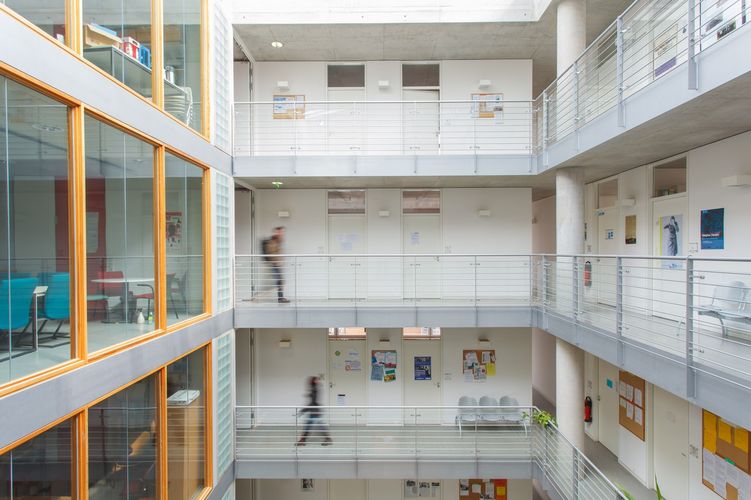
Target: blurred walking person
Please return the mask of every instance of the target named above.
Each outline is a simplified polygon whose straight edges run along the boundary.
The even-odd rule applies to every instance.
[[[307,419],[304,426],[303,435],[297,443],[298,446],[304,446],[309,435],[314,432],[319,432],[325,436],[325,440],[321,445],[326,446],[332,444],[332,440],[327,430],[323,420],[323,412],[320,408],[320,405],[318,400],[320,379],[314,375],[308,378],[308,404],[299,412],[302,414],[307,414]]]
[[[283,247],[285,232],[285,227],[279,226],[274,229],[273,235],[269,238],[263,241],[262,248],[264,258],[270,265],[277,292],[278,303],[289,303],[289,300],[284,297],[284,287],[282,270],[283,264]]]

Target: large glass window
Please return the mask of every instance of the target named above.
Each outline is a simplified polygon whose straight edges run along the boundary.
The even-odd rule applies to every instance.
[[[166,265],[167,323],[172,324],[203,313],[205,309],[204,304],[203,206],[203,169],[168,153],[165,160],[166,208],[166,248],[167,260]]]
[[[202,129],[201,102],[201,69],[202,65],[201,36],[201,0],[163,0],[164,34],[164,50],[165,80],[164,101],[165,109],[179,120],[198,131]]]
[[[114,77],[145,97],[152,97],[151,28],[151,0],[129,0],[125,2],[118,0],[83,0],[83,53],[86,58]]]
[[[167,367],[167,398],[168,488],[168,499],[183,500],[196,498],[205,486],[205,452],[206,384],[204,371],[205,349],[200,349],[173,363]]]
[[[96,119],[87,116],[85,126],[86,176],[86,217],[88,332],[88,351],[92,352],[133,338],[153,330],[155,322],[154,289],[155,266],[153,236],[153,197],[154,147]]]
[[[71,359],[69,237],[68,122],[66,106],[11,80],[0,77],[0,384],[42,370]]]
[[[88,410],[89,484],[89,499],[94,500],[104,500],[117,499],[140,500],[157,497],[157,432],[158,426],[157,401],[158,397],[156,376],[150,376],[99,403]]]
[[[66,15],[65,0],[0,0],[0,2],[13,10],[62,43],[67,43],[66,34]]]
[[[74,498],[73,465],[75,436],[70,421],[65,421],[6,453],[0,456],[0,499],[19,499],[38,500]]]

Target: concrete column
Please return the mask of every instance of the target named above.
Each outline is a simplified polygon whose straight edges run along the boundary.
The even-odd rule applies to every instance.
[[[583,448],[585,436],[583,418],[584,381],[584,353],[581,349],[562,340],[556,339],[556,416],[561,431],[576,447]],[[581,254],[584,249],[584,182],[583,169],[579,167],[559,168],[556,173],[556,246],[558,254]],[[566,289],[566,293],[561,293],[562,297],[569,296],[573,281],[569,265],[564,265],[565,259],[559,258],[561,269],[557,274],[557,288]]]
[[[574,62],[579,55],[583,52],[586,47],[586,0],[559,0],[557,8],[557,74],[559,75]]]

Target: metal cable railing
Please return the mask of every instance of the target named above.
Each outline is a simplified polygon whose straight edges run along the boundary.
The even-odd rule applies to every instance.
[[[236,460],[242,461],[282,462],[369,461],[430,461],[452,463],[488,461],[499,463],[535,463],[546,477],[548,486],[555,489],[563,499],[625,499],[620,492],[594,464],[566,439],[554,425],[543,427],[530,418],[538,409],[527,406],[471,406],[424,406],[414,407],[392,406],[322,406],[313,408],[315,419],[311,419],[311,408],[296,406],[242,406],[236,408]]]
[[[371,101],[235,102],[235,156],[374,155],[468,154],[523,155],[540,155],[549,147],[615,107],[619,107],[619,123],[624,124],[623,104],[626,99],[685,63],[695,66],[697,55],[751,21],[751,4],[745,0],[637,0],[597,37],[574,62],[533,101],[496,101],[489,97],[484,101]],[[690,68],[688,86],[696,88],[695,68]]]
[[[236,308],[270,307],[299,308],[324,306],[416,308],[421,306],[484,307],[534,307],[549,315],[555,315],[571,323],[585,326],[620,345],[651,352],[683,367],[691,374],[699,372],[725,379],[751,390],[751,260],[671,257],[586,255],[315,255],[281,255],[276,266],[261,255],[237,255],[235,261]],[[291,303],[279,303],[280,285],[284,299]]]

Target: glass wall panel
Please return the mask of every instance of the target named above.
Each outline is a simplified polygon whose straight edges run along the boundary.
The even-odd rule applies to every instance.
[[[86,179],[86,215],[88,334],[88,351],[92,352],[144,334],[154,329],[154,287],[155,265],[153,238],[153,177],[154,147],[92,117],[87,116],[85,123]]]
[[[62,43],[68,43],[66,36],[66,17],[65,0],[0,0],[0,2],[16,12]]]
[[[74,435],[70,421],[65,421],[8,452],[0,457],[0,500],[20,499],[31,500],[67,499],[73,498],[74,487],[73,480]]]
[[[151,0],[83,0],[83,56],[140,94],[148,98],[152,95],[151,31]]]
[[[68,210],[68,128],[67,107],[39,93],[0,76],[0,384],[31,374],[71,359],[69,236],[70,227]]]
[[[94,500],[127,499],[137,500],[157,498],[157,431],[158,427],[157,402],[158,397],[156,376],[150,376],[99,403],[88,410],[89,484],[89,499]]]
[[[202,169],[167,152],[165,161],[166,207],[166,248],[167,260],[166,264],[167,320],[169,325],[203,313],[205,309],[203,292],[204,282],[203,229],[203,173]]]
[[[167,367],[167,403],[168,483],[168,499],[183,500],[195,498],[205,486],[205,452],[206,386],[204,368],[205,348],[194,352]]]
[[[201,0],[164,0],[163,6],[164,30],[164,50],[165,80],[164,101],[165,109],[179,120],[196,130],[201,132],[201,68],[202,64],[201,45]]]

